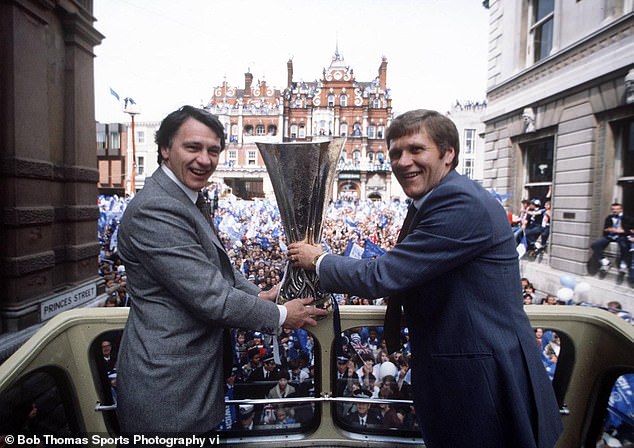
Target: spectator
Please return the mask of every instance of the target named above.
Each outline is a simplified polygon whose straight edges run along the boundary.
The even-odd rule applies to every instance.
[[[561,347],[560,336],[555,332],[553,332],[550,342],[544,347],[544,354],[551,362],[556,363],[558,359]]]
[[[253,405],[239,405],[238,420],[232,427],[233,430],[238,430],[242,431],[247,430],[252,430],[254,425],[254,414],[255,414]]]
[[[631,256],[629,251],[630,247],[628,236],[632,227],[632,221],[628,216],[624,215],[622,204],[616,202],[611,205],[611,212],[605,219],[603,229],[603,235],[591,244],[592,255],[588,264],[589,272],[594,274],[598,268],[603,272],[608,272],[611,262],[604,254],[604,250],[610,243],[615,242],[619,249],[617,260],[619,273],[626,273],[630,264]]]
[[[356,411],[350,413],[343,418],[345,422],[350,425],[363,427],[372,426],[377,427],[383,424],[382,423],[380,415],[369,403],[365,402],[363,403],[356,403]],[[355,398],[370,398],[371,395],[369,391],[362,389],[358,389],[355,394]]]
[[[272,353],[268,353],[266,357],[263,358],[263,364],[252,371],[248,378],[248,382],[257,381],[276,381],[280,379],[282,372],[275,362],[274,356]],[[288,378],[288,372],[284,372],[286,375]]]
[[[270,399],[279,398],[285,398],[295,393],[295,388],[289,384],[289,376],[287,371],[283,371],[278,374],[278,383],[274,387],[270,389],[266,395],[266,398],[272,398]]]

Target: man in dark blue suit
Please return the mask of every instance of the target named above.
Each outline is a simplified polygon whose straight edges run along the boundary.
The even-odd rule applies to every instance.
[[[386,317],[385,332],[389,350],[394,342],[389,337],[398,331],[402,305],[405,309],[411,342],[412,394],[426,446],[532,447],[553,447],[563,427],[553,390],[541,361],[531,326],[522,306],[519,265],[514,238],[503,208],[493,196],[476,183],[456,172],[459,153],[459,133],[451,120],[435,111],[414,110],[395,118],[386,133],[392,170],[407,196],[413,200],[396,247],[379,258],[357,260],[352,258],[323,254],[320,247],[302,243],[289,245],[289,253],[294,266],[317,270],[321,287],[329,291],[354,294],[370,298],[390,296]]]

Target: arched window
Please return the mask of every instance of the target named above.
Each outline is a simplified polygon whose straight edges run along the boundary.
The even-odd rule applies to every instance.
[[[299,138],[305,138],[306,136],[305,127],[304,125],[300,125],[299,128]]]
[[[267,134],[271,136],[275,136],[277,133],[277,127],[274,125],[269,125],[267,130]]]
[[[335,96],[331,94],[332,95],[328,95],[328,107],[334,107],[335,103]]]
[[[299,127],[295,124],[294,124],[290,126],[290,137],[293,138],[297,138],[298,128]]]
[[[256,135],[261,136],[265,135],[265,126],[261,124],[256,126]]]
[[[254,131],[253,126],[251,125],[246,125],[244,128],[244,135],[248,136],[252,136]]]
[[[348,132],[348,127],[347,123],[342,123],[340,124],[339,135],[342,136],[346,136]]]
[[[340,104],[342,107],[346,107],[347,105],[347,95],[343,94],[340,97]]]

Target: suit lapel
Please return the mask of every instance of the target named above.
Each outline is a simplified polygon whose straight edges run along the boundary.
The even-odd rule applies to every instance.
[[[194,218],[205,231],[205,233],[217,251],[220,259],[231,276],[233,277],[233,271],[231,263],[223,245],[216,234],[216,232],[211,228],[209,223],[194,203],[189,198],[185,192],[159,167],[153,174],[152,177],[157,183],[166,193],[166,194],[183,202],[190,211]]]
[[[202,227],[209,230],[208,234],[211,240],[218,250],[227,256],[223,245],[214,231],[210,227],[208,222],[197,207],[189,198],[185,192],[171,179],[166,174],[160,166],[151,177],[158,183],[160,187],[164,189],[169,196],[176,198],[183,202],[191,211],[192,214]]]

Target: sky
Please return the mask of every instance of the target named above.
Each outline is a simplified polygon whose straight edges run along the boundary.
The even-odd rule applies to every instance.
[[[489,11],[483,7],[481,0],[101,0],[94,0],[95,28],[106,37],[95,49],[95,118],[101,122],[126,122],[130,119],[109,89],[114,90],[121,98],[132,97],[138,106],[137,122],[159,121],[170,112],[185,104],[200,106],[211,98],[213,88],[222,84],[223,80],[238,88],[244,88],[244,72],[251,71],[255,81],[265,80],[269,86],[283,90],[287,83],[286,61],[293,59],[294,81],[313,81],[321,78],[323,69],[329,66],[337,48],[360,82],[372,81],[377,75],[382,56],[388,61],[387,84],[392,94],[392,105],[395,115],[411,109],[423,108],[447,111],[455,101],[483,100],[486,92]]]

